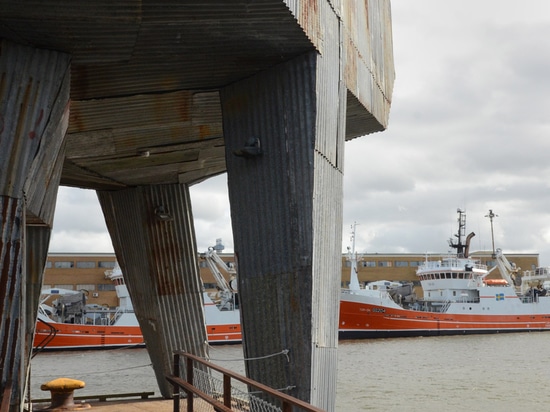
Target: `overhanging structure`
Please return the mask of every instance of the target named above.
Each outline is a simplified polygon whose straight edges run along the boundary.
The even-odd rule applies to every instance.
[[[3,313],[0,325],[0,396],[16,410],[23,407],[37,306],[59,184],[97,190],[117,257],[123,269],[164,397],[172,396],[163,375],[170,369],[171,352],[182,349],[200,356],[207,356],[189,186],[227,171],[235,251],[238,258],[245,356],[254,357],[289,349],[289,361],[274,358],[246,364],[249,377],[277,388],[291,387],[288,393],[328,410],[334,409],[342,214],[343,145],[346,140],[383,130],[387,127],[394,77],[389,0],[349,1],[338,0],[174,1],[79,1],[56,0],[41,2],[2,0],[0,18],[0,298]]]

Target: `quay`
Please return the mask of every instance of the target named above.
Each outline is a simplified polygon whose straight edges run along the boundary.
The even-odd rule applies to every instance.
[[[83,399],[75,402],[78,406],[78,403],[88,404],[90,408],[74,410],[88,410],[92,412],[140,412],[138,411],[164,412],[173,411],[173,405],[174,401],[170,399],[158,398],[153,398],[143,399],[139,398],[129,399],[117,399],[105,401],[100,401],[97,399],[89,400]],[[40,411],[49,407],[50,402],[42,402],[33,403],[32,411]],[[185,399],[182,399],[180,405],[181,408],[186,408],[186,404]]]
[[[258,382],[189,353],[178,351],[173,355],[173,373],[164,377],[172,389],[172,397],[153,398],[155,392],[136,392],[113,394],[74,396],[74,391],[84,387],[85,382],[68,378],[59,378],[42,385],[42,390],[51,389],[51,399],[36,399],[31,402],[33,411],[73,410],[75,411],[93,409],[101,411],[179,411],[183,410],[204,411],[216,410],[221,412],[240,411],[247,411],[259,405],[267,411],[285,411],[322,412],[326,410]],[[61,400],[59,394],[62,391],[65,396]]]

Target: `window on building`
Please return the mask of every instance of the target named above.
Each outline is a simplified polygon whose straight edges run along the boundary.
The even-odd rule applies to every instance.
[[[55,288],[60,289],[74,290],[74,285],[70,284],[57,284],[56,283]]]
[[[202,268],[206,268],[207,266],[207,262],[205,260],[201,260],[200,262],[199,260],[199,267]]]
[[[90,291],[94,291],[96,287],[94,284],[77,284],[77,290],[83,290]]]
[[[115,291],[115,285],[113,284],[98,284],[97,286],[97,290],[100,291]]]
[[[398,267],[407,267],[409,266],[409,262],[407,261],[395,261],[395,266]]]
[[[77,261],[76,263],[76,267],[79,268],[85,269],[90,268],[95,268],[96,266],[95,261]]]
[[[46,264],[46,269],[48,269],[52,268],[52,263],[51,261],[47,261]]]
[[[98,267],[101,268],[111,268],[111,269],[115,267],[116,262],[114,261],[99,261],[98,263]]]
[[[346,268],[350,268],[351,266],[351,261],[347,260],[346,260],[344,265]]]
[[[421,265],[421,262],[415,261],[411,261],[410,263],[409,261],[409,266],[412,267],[417,267]]]
[[[378,267],[392,267],[392,262],[390,261],[379,261],[378,263]]]
[[[73,268],[74,266],[74,262],[72,261],[58,261],[54,262],[54,267],[57,268]]]
[[[374,261],[363,261],[362,264],[363,267],[376,267],[376,262]]]

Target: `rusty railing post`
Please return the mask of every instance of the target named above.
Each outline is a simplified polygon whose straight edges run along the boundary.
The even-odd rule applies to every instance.
[[[180,390],[179,386],[174,383],[173,386],[173,395],[174,399],[173,408],[173,412],[179,412],[180,410]],[[178,352],[174,352],[173,365],[173,375],[179,378],[180,376],[180,356]]]

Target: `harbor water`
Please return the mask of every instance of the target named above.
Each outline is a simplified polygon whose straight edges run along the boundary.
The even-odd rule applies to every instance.
[[[509,334],[340,341],[336,410],[340,412],[357,411],[483,411],[546,410],[550,404],[550,360],[547,355],[550,333],[519,333]],[[77,395],[94,395],[133,392],[155,392],[155,396],[160,396],[146,349],[118,349],[116,350],[51,352],[38,354],[32,361],[31,392],[33,398],[46,398],[50,395],[40,390],[40,384],[59,377],[69,377],[86,381],[86,387],[78,391]],[[241,374],[244,369],[241,345],[213,346],[209,352],[213,362]]]

